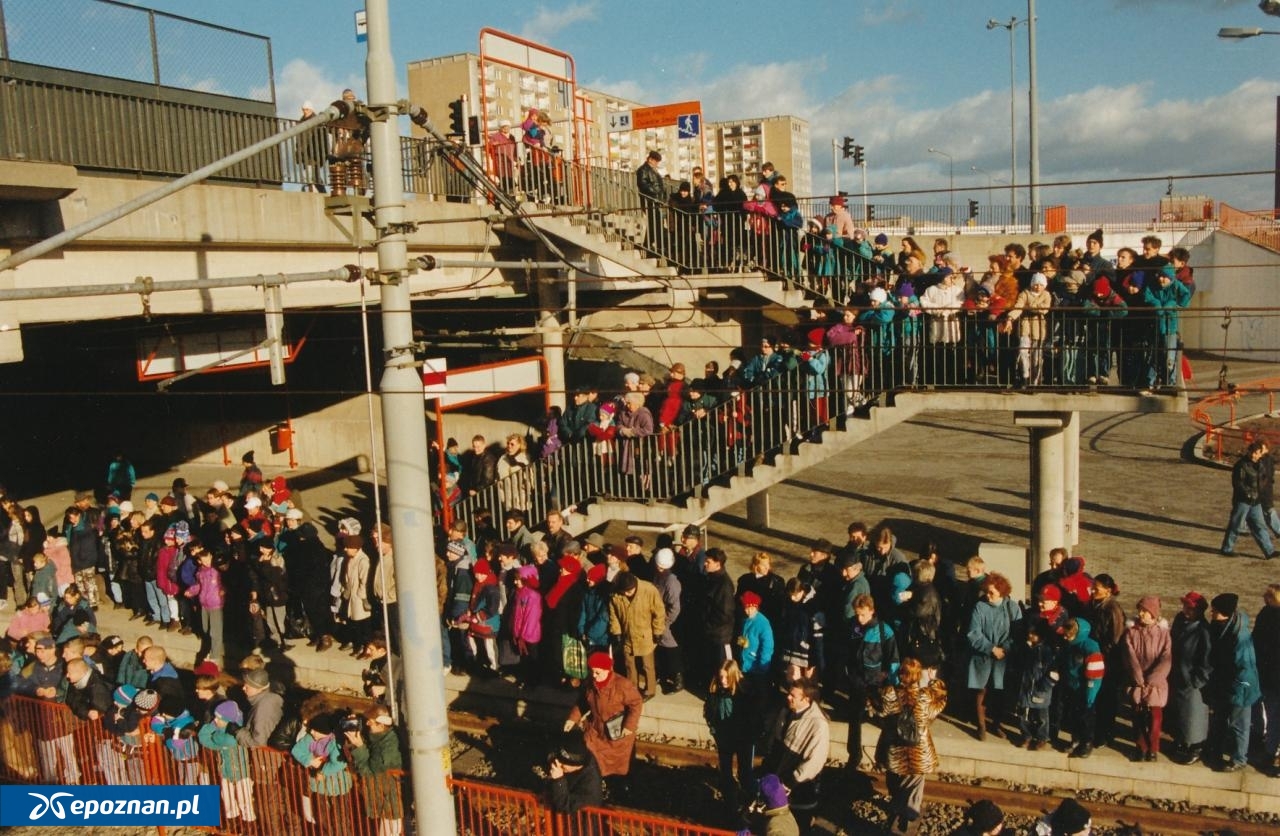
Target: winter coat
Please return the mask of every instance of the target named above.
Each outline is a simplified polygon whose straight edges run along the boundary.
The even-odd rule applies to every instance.
[[[587,761],[582,768],[571,772],[567,771],[560,778],[549,780],[549,799],[551,808],[558,813],[573,814],[583,807],[603,807],[603,781],[599,764],[593,756],[588,753]]]
[[[1084,692],[1085,707],[1092,707],[1100,690],[1106,668],[1104,658],[1096,641],[1091,638],[1091,629],[1088,621],[1077,619],[1078,634],[1069,644],[1064,653],[1064,681],[1068,689],[1077,693]]]
[[[56,575],[56,584],[58,588],[63,588],[74,581],[74,572],[72,565],[71,556],[66,538],[60,537],[49,537],[44,544],[43,551],[48,559],[50,565],[54,567]],[[49,596],[53,598],[57,597],[56,593]]]
[[[222,610],[225,600],[225,590],[223,586],[220,572],[212,566],[202,566],[197,570],[195,583],[189,587],[184,594],[187,598],[196,598],[202,610]]]
[[[256,594],[257,603],[263,607],[275,607],[287,605],[289,597],[289,581],[284,559],[278,552],[273,552],[269,560],[255,560],[247,564],[250,590]]]
[[[704,635],[708,642],[717,645],[727,645],[732,643],[736,611],[733,585],[725,571],[721,568],[720,572],[706,574],[706,594],[704,600],[703,617]]]
[[[1188,619],[1180,612],[1175,618],[1171,628],[1172,646],[1172,667],[1169,678],[1171,692],[1165,725],[1175,741],[1187,744],[1198,744],[1204,740],[1208,731],[1208,708],[1204,701],[1202,690],[1208,682],[1210,673],[1210,639],[1207,625],[1203,618]]]
[[[181,551],[177,546],[165,545],[159,549],[156,564],[156,571],[155,580],[161,592],[169,596],[176,596],[180,591],[178,583],[170,579],[170,567],[177,561],[181,561],[183,556]],[[177,578],[177,572],[173,571],[173,576]]]
[[[879,693],[879,699],[872,701],[871,712],[874,716],[889,717],[908,712],[913,720],[915,742],[904,740],[898,735],[896,718],[888,724],[885,733],[889,735],[888,769],[896,775],[915,775],[928,774],[937,770],[938,758],[930,730],[932,723],[945,707],[947,700],[946,686],[941,680],[935,680],[926,687],[884,687]]]
[[[674,648],[678,646],[672,629],[681,614],[681,601],[682,587],[680,582],[673,572],[666,570],[655,572],[653,584],[657,589],[664,605],[666,627],[658,641],[659,646],[667,648]]]
[[[326,744],[321,766],[315,770],[308,770],[308,787],[311,793],[331,797],[345,795],[351,790],[352,780],[346,764],[341,757],[341,750],[334,736],[327,736]],[[291,754],[297,762],[305,767],[309,765],[314,756],[311,752],[311,745],[315,740],[310,733],[305,733],[292,745]]]
[[[1168,704],[1169,688],[1168,680],[1172,664],[1172,640],[1167,621],[1162,619],[1147,628],[1136,622],[1130,625],[1126,631],[1122,640],[1124,665],[1130,687],[1128,694],[1134,706],[1157,707],[1162,708]]]
[[[89,524],[85,515],[82,515],[79,521],[75,526],[68,529],[67,536],[70,552],[70,564],[73,571],[78,572],[92,569],[96,566],[98,557],[98,539],[97,534]]]
[[[351,750],[351,769],[366,780],[361,781],[365,803],[365,812],[369,818],[398,819],[403,815],[400,780],[386,775],[389,770],[398,770],[402,768],[402,759],[399,739],[394,729],[378,734],[365,734],[365,745]]]
[[[609,603],[609,634],[621,637],[623,653],[632,656],[644,656],[654,652],[658,640],[666,631],[666,609],[658,589],[648,581],[638,580],[634,595],[630,597],[622,594],[615,594]]]
[[[350,558],[343,573],[341,599],[345,607],[345,615],[348,620],[359,621],[370,618],[372,614],[368,596],[368,575],[370,567],[370,558],[361,550]]]
[[[541,640],[542,636],[541,622],[542,612],[542,595],[535,589],[523,585],[515,594],[512,627],[512,637],[518,647],[522,641],[526,647],[536,646]]]
[[[1179,327],[1179,310],[1189,307],[1192,291],[1180,281],[1174,279],[1161,286],[1159,282],[1150,283],[1145,287],[1142,295],[1145,304],[1157,310],[1158,333],[1162,335],[1177,335]]]
[[[599,582],[593,586],[588,587],[583,595],[575,635],[583,638],[585,644],[589,647],[603,648],[609,646],[609,639],[611,631],[611,607],[616,596],[612,596],[610,587],[607,583]]]
[[[747,675],[768,675],[774,654],[774,639],[772,627],[765,616],[757,611],[754,616],[744,619],[738,643],[738,655],[742,672]]]
[[[1252,635],[1261,690],[1267,694],[1280,694],[1280,606],[1265,605],[1259,612],[1255,619]]]
[[[578,701],[571,710],[567,720],[577,724],[588,714],[584,730],[585,743],[599,764],[601,776],[628,775],[635,746],[635,734],[638,728],[643,707],[643,698],[636,686],[627,678],[613,673],[601,688],[591,681],[584,687]],[[624,715],[623,729],[631,733],[610,741],[606,731],[606,722],[620,713]]]
[[[1047,336],[1046,317],[1052,303],[1052,295],[1046,290],[1036,293],[1026,290],[1019,293],[1007,316],[1008,321],[1018,321],[1018,337],[1042,342]]]
[[[958,281],[950,287],[942,282],[929,287],[920,297],[920,305],[928,315],[928,338],[930,343],[943,343],[954,344],[960,341],[961,332],[959,314],[964,301],[964,283]]]
[[[78,719],[89,720],[89,711],[94,710],[104,716],[113,711],[114,707],[112,696],[113,686],[95,669],[90,668],[87,684],[80,688],[73,684],[69,684],[66,691],[65,700],[67,706]]]
[[[130,650],[123,655],[117,674],[116,685],[131,685],[140,690],[146,688],[150,675],[144,666],[138,653],[134,650]]]
[[[1256,658],[1252,637],[1248,629],[1248,616],[1244,612],[1238,611],[1225,621],[1209,623],[1209,632],[1211,639],[1210,661],[1212,669],[1205,691],[1206,701],[1210,706],[1240,708],[1253,706],[1261,696]]]
[[[1014,625],[1021,620],[1021,610],[1017,603],[1010,598],[1005,598],[995,605],[984,599],[978,601],[974,608],[967,635],[968,647],[970,651],[967,686],[972,689],[981,689],[990,685],[997,689],[1004,689],[1004,676],[1007,665],[1007,656],[1014,646]],[[991,652],[997,647],[1003,648],[1006,658],[997,660]]]
[[[240,744],[234,735],[229,733],[225,726],[221,728],[213,722],[201,726],[197,735],[198,741],[204,748],[218,751],[219,755],[221,775],[224,781],[234,782],[252,777],[248,755],[248,748]]]
[[[786,787],[791,790],[792,806],[799,809],[802,802],[808,810],[817,805],[816,783],[820,777],[829,754],[830,744],[830,733],[829,722],[818,703],[814,700],[804,711],[789,714],[779,741],[780,755],[777,759],[776,773]],[[797,789],[806,784],[811,789],[807,792]]]
[[[1233,491],[1232,502],[1252,505],[1260,503],[1261,469],[1261,463],[1252,461],[1249,455],[1245,454],[1240,457],[1233,467],[1232,476],[1232,485]]]
[[[1057,659],[1058,653],[1052,643],[1046,642],[1035,644],[1024,642],[1015,651],[1016,668],[1019,672],[1020,679],[1016,705],[1021,709],[1045,710],[1050,707],[1055,686],[1058,680]]]
[[[783,665],[793,665],[802,669],[815,665],[819,662],[814,657],[814,616],[804,604],[788,600],[783,607],[775,633],[775,656]]]
[[[855,621],[850,626],[850,641],[847,659],[847,672],[850,679],[870,689],[876,689],[895,682],[899,664],[898,647],[893,628],[874,617],[868,624],[862,625]]]
[[[1085,617],[1090,621],[1092,637],[1098,644],[1102,652],[1109,662],[1117,659],[1116,651],[1120,645],[1126,624],[1125,614],[1118,600],[1114,595],[1102,601],[1093,601]]]

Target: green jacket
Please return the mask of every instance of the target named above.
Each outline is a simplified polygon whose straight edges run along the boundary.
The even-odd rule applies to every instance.
[[[393,729],[381,734],[365,735],[366,745],[351,749],[352,768],[361,778],[361,784],[368,816],[372,818],[397,819],[404,815],[401,801],[402,781],[400,775],[388,775],[388,771],[402,769],[402,760],[399,738]]]

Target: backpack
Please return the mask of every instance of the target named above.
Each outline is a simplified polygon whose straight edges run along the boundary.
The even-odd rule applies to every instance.
[[[184,556],[180,548],[174,555],[167,567],[166,574],[168,581],[176,586],[179,582],[179,575],[180,565]]]
[[[904,704],[902,709],[896,716],[894,728],[895,745],[901,745],[914,746],[920,743],[919,727],[916,723],[912,707]]]

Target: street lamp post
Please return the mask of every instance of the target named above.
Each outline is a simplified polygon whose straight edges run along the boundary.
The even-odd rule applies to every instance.
[[[1011,169],[1010,186],[1010,220],[1011,226],[1016,224],[1016,168],[1017,164],[1016,139],[1016,71],[1015,30],[1017,26],[1027,24],[1028,20],[1011,17],[1007,23],[1003,23],[993,18],[988,20],[986,25],[988,30],[1003,28],[1009,32],[1010,56],[1010,86]]]
[[[954,188],[954,158],[948,152],[930,146],[926,151],[944,156],[949,160],[949,225],[954,229],[956,225],[955,221]]]
[[[1259,27],[1222,27],[1217,33],[1219,38],[1241,40],[1264,35],[1280,35],[1280,30],[1264,30]],[[1277,96],[1277,129],[1276,162],[1277,172],[1275,176],[1273,201],[1275,205],[1272,210],[1273,217],[1280,219],[1280,96]],[[1267,14],[1276,14],[1277,12],[1270,10],[1277,4],[1264,2],[1263,9]]]
[[[1031,222],[1031,233],[1036,234],[1041,231],[1040,220],[1038,119],[1037,54],[1035,0],[1028,0],[1027,22],[1028,42],[1028,93],[1029,99],[1028,110],[1029,132],[1029,179]]]

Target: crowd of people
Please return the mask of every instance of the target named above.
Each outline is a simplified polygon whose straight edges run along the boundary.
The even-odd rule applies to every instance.
[[[730,810],[753,803],[779,819],[778,798],[804,833],[832,781],[860,787],[868,761],[889,773],[891,825],[909,833],[920,819],[925,776],[940,768],[929,727],[944,710],[980,740],[998,738],[1031,750],[1055,748],[1081,760],[1108,745],[1143,763],[1161,758],[1237,773],[1251,762],[1269,776],[1280,773],[1280,584],[1268,585],[1253,623],[1236,592],[1187,592],[1173,609],[1150,594],[1124,612],[1119,580],[1059,548],[1024,596],[975,556],[959,566],[930,545],[909,560],[892,529],[851,522],[840,545],[818,538],[794,578],[781,577],[769,552],[753,554],[748,571],[731,578],[729,556],[694,526],[652,544],[635,535],[613,544],[597,533],[572,534],[558,510],[537,521],[511,507],[497,528],[485,520],[454,519],[437,551],[437,601],[444,631],[442,666],[453,674],[511,678],[519,688],[564,687],[578,694],[547,769],[551,799],[567,812],[604,796],[626,801],[637,733],[647,700],[685,689],[698,695],[719,755],[720,795]],[[119,742],[98,761],[109,781],[139,778],[133,751],[148,733],[164,740],[177,765],[192,764],[200,747],[220,753],[227,807],[254,816],[254,795],[240,784],[245,747],[276,745],[315,772],[310,792],[328,799],[351,791],[351,773],[399,767],[395,722],[401,693],[396,626],[392,532],[382,527],[366,542],[356,519],[339,520],[334,547],[325,546],[281,478],[267,481],[248,452],[237,488],[216,481],[198,500],[178,478],[164,498],[150,493],[133,509],[133,470],[122,456],[111,463],[105,501],[80,493],[59,524],[46,529],[35,506],[0,497],[7,520],[0,563],[0,591],[16,600],[0,654],[0,689],[67,706],[76,717],[101,720]],[[336,643],[368,661],[362,684],[372,707],[361,717],[288,713],[263,664],[304,637],[321,653]],[[41,724],[29,768],[48,782],[82,780],[67,728]],[[183,631],[201,636],[194,691],[185,692],[156,632]],[[106,605],[128,610],[145,634],[132,643],[97,633],[97,613]],[[832,775],[829,724],[833,716],[849,722],[845,772]],[[230,648],[249,648],[237,679],[224,676]],[[1255,470],[1274,468],[1263,445],[1243,456]],[[867,723],[879,725],[878,746],[864,753],[862,730]],[[12,717],[0,743],[15,761]],[[317,817],[342,815],[316,800]]]

